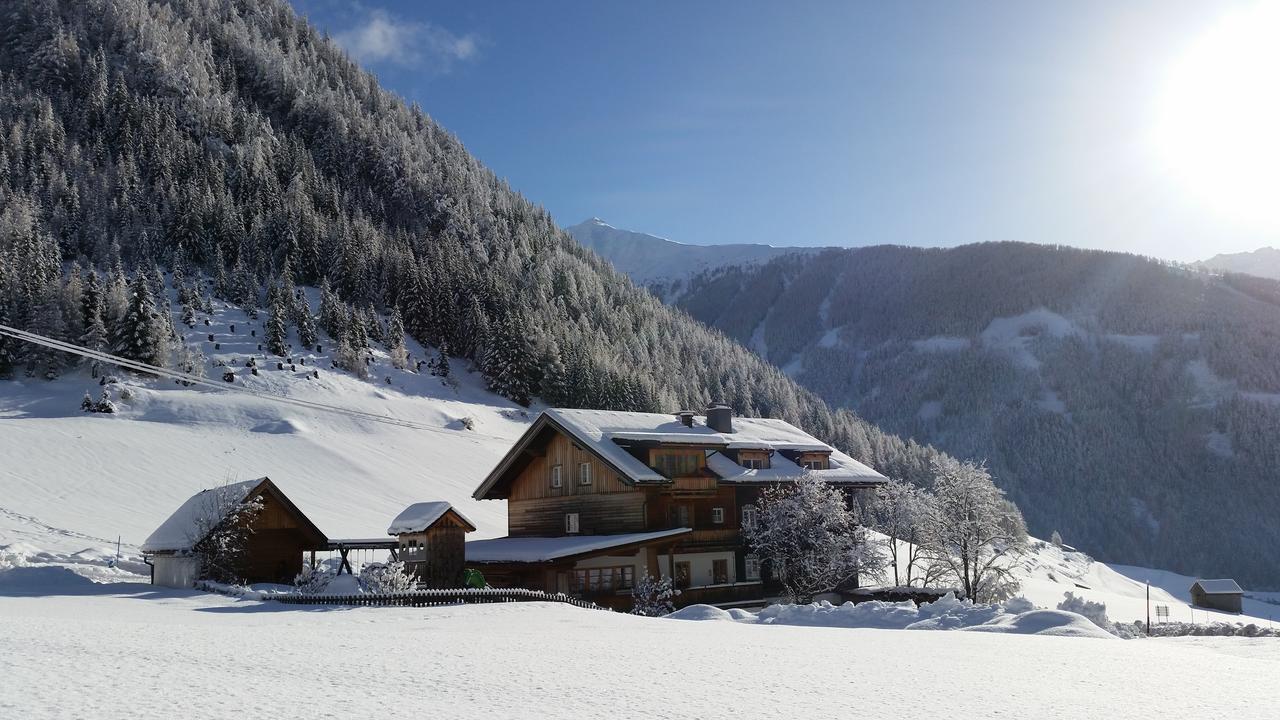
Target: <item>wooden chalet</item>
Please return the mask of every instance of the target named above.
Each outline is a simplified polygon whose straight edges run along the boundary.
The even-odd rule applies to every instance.
[[[423,586],[434,588],[461,588],[464,568],[465,533],[476,531],[475,525],[445,501],[416,503],[408,507],[394,519],[386,533],[397,537],[399,559],[404,561]]]
[[[681,589],[680,603],[747,604],[761,601],[767,591],[760,561],[745,548],[742,529],[754,521],[756,501],[763,487],[793,481],[807,472],[850,491],[873,488],[887,482],[881,474],[780,419],[734,418],[730,408],[714,405],[702,416],[693,412],[662,414],[550,408],[542,413],[473,494],[476,499],[507,499],[509,537],[466,543],[467,564],[481,569],[490,583],[579,595],[616,608],[630,607],[630,589],[643,574],[672,577]]]
[[[204,537],[200,534],[224,518],[210,516],[220,508],[228,508],[227,501],[243,503],[253,498],[262,498],[263,508],[250,523],[251,532],[247,538],[243,576],[249,582],[289,583],[301,571],[304,552],[328,549],[329,540],[268,477],[202,491],[191,497],[142,544],[142,551],[153,568],[152,584],[174,587],[190,587],[198,578],[200,560],[196,548]]]

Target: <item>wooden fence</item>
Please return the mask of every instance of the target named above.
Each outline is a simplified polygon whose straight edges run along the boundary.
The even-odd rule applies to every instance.
[[[533,602],[559,602],[587,609],[608,610],[600,605],[563,594],[516,588],[432,589],[379,594],[372,593],[337,595],[320,594],[308,595],[294,593],[268,596],[268,599],[283,603],[311,605],[318,604],[352,606],[395,606],[422,607],[482,603]]]

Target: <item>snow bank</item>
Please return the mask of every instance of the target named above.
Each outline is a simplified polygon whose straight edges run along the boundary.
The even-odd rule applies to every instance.
[[[917,606],[909,601],[896,603],[873,601],[856,604],[849,602],[837,606],[825,601],[803,605],[781,604],[772,605],[755,614],[740,610],[731,612],[707,605],[691,605],[665,617],[680,620],[726,620],[755,624],[843,628],[902,629],[917,630],[968,630],[986,632],[1102,638],[1114,637],[1079,614],[1055,610],[1035,610],[1013,613],[998,605],[977,605],[965,600],[958,600],[950,593],[937,601]]]

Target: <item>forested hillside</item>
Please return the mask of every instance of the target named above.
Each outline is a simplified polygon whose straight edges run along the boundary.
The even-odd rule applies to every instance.
[[[944,249],[873,247],[785,257],[761,266],[725,268],[696,277],[676,304],[754,349],[834,405],[851,409],[883,428],[964,457],[988,459],[994,475],[1024,511],[1032,533],[1061,532],[1066,541],[1113,560],[1172,567],[1189,574],[1238,577],[1257,586],[1280,586],[1280,557],[1256,550],[1280,544],[1280,494],[1276,491],[1280,446],[1280,283],[1243,275],[1213,276],[1130,255],[1001,242]]]
[[[209,292],[253,310],[262,305],[272,325],[305,325],[316,311],[288,287],[305,284],[332,286],[318,319],[336,338],[354,370],[369,343],[396,340],[376,315],[399,316],[413,338],[477,365],[495,391],[524,404],[539,395],[547,404],[666,411],[725,399],[740,412],[788,418],[897,477],[921,478],[935,451],[882,433],[845,410],[837,411],[734,342],[662,304],[560,231],[546,212],[510,189],[422,111],[388,92],[280,0],[12,0],[0,13],[0,322],[181,367],[183,351],[161,352],[175,336],[139,298],[143,287],[163,284],[157,265],[174,273],[182,303],[207,307]],[[0,374],[53,378],[67,369],[69,357],[0,339]]]

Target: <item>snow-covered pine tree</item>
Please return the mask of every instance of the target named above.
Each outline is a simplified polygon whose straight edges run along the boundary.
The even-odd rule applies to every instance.
[[[157,366],[162,365],[167,354],[169,332],[158,311],[145,273],[138,272],[129,286],[128,301],[124,315],[112,330],[112,351],[116,354],[141,362]]]
[[[404,323],[398,307],[393,307],[391,317],[388,324],[385,344],[388,349],[393,367],[400,369],[407,369],[409,362],[409,357],[407,348],[405,344],[405,332]]]
[[[269,315],[266,323],[265,334],[265,342],[267,350],[274,355],[283,356],[288,353],[288,329],[286,318],[289,312],[282,289],[273,283],[268,291]]]
[[[301,344],[308,349],[314,348],[317,340],[317,331],[315,319],[305,293],[298,291],[295,296],[294,303],[294,316]]]

